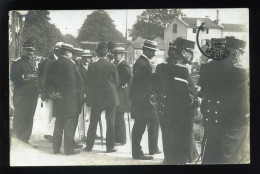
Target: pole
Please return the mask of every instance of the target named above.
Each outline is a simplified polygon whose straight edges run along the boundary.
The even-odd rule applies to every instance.
[[[126,10],[126,25],[125,38],[125,48],[127,51],[127,20],[128,14],[128,10]]]
[[[130,142],[131,140],[131,134],[130,121],[130,116],[129,112],[127,112],[128,118],[128,126],[129,130]]]

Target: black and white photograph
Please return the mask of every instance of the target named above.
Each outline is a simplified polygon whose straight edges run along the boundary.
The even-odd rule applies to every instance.
[[[115,9],[71,10],[10,10],[8,14],[9,50],[9,112],[10,166],[114,166],[137,165],[181,165],[250,164],[250,90],[249,8],[158,8],[156,9]]]

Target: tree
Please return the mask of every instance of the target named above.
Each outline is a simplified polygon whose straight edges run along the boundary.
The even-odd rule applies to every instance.
[[[23,32],[22,37],[22,43],[23,43],[28,39],[30,38],[34,40],[34,46],[36,49],[35,54],[36,52],[36,55],[47,57],[48,56],[53,52],[53,48],[56,42],[61,41],[63,40],[63,36],[60,31],[61,30],[57,29],[55,25],[50,23],[49,12],[50,11],[44,10],[30,10],[26,16]]]
[[[181,10],[182,9],[146,9],[142,14],[137,16],[137,22],[133,25],[132,29],[128,30],[130,34],[128,35],[132,37],[132,40],[134,40],[139,36],[143,37],[144,39],[148,39],[152,40],[158,36],[160,36],[162,39],[164,35],[164,30],[167,25],[168,24],[176,17],[179,15],[184,15]]]
[[[114,21],[112,20],[107,12],[103,10],[96,10],[98,11],[94,11],[89,15],[87,17],[79,31],[79,34],[77,38],[78,41],[104,41],[121,42],[125,43],[125,40],[122,34],[115,28]]]

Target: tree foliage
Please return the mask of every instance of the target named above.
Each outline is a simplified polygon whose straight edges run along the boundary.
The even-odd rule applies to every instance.
[[[179,15],[184,15],[181,10],[182,9],[146,9],[142,14],[137,16],[137,21],[129,31],[130,32],[129,37],[130,35],[134,41],[139,35],[145,39],[149,39],[151,40],[159,36],[163,39],[164,34],[164,30],[167,25],[168,24],[176,17]]]
[[[77,40],[80,41],[103,41],[110,42],[108,41],[117,42],[123,42],[124,44],[124,38],[122,34],[116,28],[114,24],[114,21],[112,20],[107,12],[103,10],[98,10],[94,11],[89,15],[87,17],[79,31],[79,34]]]

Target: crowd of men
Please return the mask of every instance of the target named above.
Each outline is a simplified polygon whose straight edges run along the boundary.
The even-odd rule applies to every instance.
[[[15,110],[13,125],[13,133],[21,141],[29,143],[33,125],[33,118],[37,103],[38,93],[40,88],[41,99],[46,107],[46,131],[44,137],[52,141],[54,154],[60,153],[62,138],[64,136],[64,153],[70,156],[81,152],[77,148],[83,147],[74,140],[77,126],[82,139],[86,144],[85,151],[92,151],[96,138],[97,126],[101,121],[101,113],[105,110],[106,126],[106,152],[117,152],[116,146],[126,144],[126,127],[124,113],[131,113],[131,118],[135,119],[131,137],[133,159],[146,160],[154,159],[152,155],[161,153],[158,144],[158,138],[159,128],[161,128],[163,145],[164,164],[185,164],[194,162],[199,157],[196,147],[193,131],[193,119],[196,114],[196,111],[199,107],[203,115],[204,135],[201,155],[203,164],[229,163],[240,163],[241,155],[247,141],[249,112],[248,75],[247,70],[239,66],[241,55],[245,46],[245,42],[231,37],[225,37],[226,49],[231,54],[224,60],[210,60],[200,68],[200,78],[198,84],[200,88],[196,88],[186,65],[191,64],[195,43],[189,40],[178,38],[169,44],[168,55],[165,61],[154,68],[151,62],[157,49],[157,43],[146,39],[143,45],[143,53],[135,62],[132,69],[126,61],[126,50],[121,47],[115,47],[113,43],[100,42],[96,50],[97,57],[91,56],[90,51],[74,47],[70,44],[59,42],[55,45],[53,55],[39,64],[37,69],[33,60],[34,46],[28,41],[23,46],[22,57],[14,61],[11,66],[11,79],[14,85],[14,94],[13,98]],[[148,131],[148,139],[149,155],[145,155],[140,144],[146,127]],[[85,119],[90,121],[86,138],[85,135]]]

